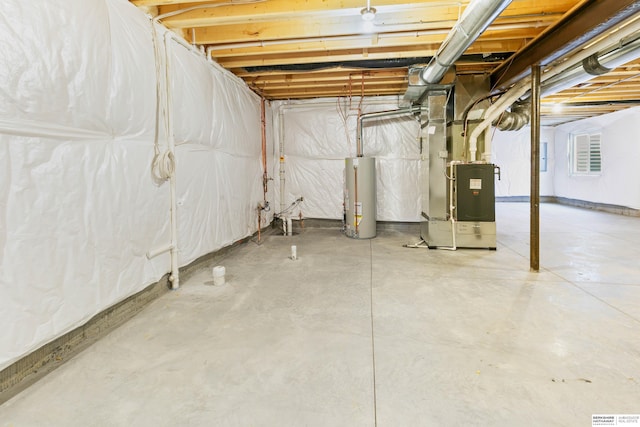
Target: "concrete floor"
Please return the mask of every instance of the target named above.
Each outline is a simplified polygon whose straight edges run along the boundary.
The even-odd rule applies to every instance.
[[[334,229],[309,228],[294,237],[269,236],[261,247],[251,243],[233,250],[224,261],[228,283],[221,287],[211,286],[211,269],[199,271],[179,289],[151,303],[142,313],[22,393],[0,407],[0,426],[469,426],[556,426],[591,425],[591,414],[640,414],[640,219],[549,204],[541,206],[542,234],[541,273],[529,272],[528,204],[498,203],[498,251],[460,250],[456,252],[402,248],[404,243],[417,241],[416,233],[384,230],[374,240],[349,240]],[[289,261],[290,245],[297,244],[299,260]]]

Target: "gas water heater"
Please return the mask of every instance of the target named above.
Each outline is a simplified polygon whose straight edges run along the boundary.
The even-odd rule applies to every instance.
[[[374,238],[376,235],[376,181],[375,158],[371,157],[356,157],[345,159],[345,191],[344,198],[345,220],[345,234],[349,237],[363,239]]]

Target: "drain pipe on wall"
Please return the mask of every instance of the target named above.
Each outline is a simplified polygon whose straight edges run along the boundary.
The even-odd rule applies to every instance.
[[[169,30],[163,35],[164,53],[164,71],[162,66],[159,43],[156,27],[159,16],[151,20],[156,70],[156,123],[155,154],[151,170],[159,181],[169,181],[170,193],[170,243],[147,253],[147,258],[151,259],[170,250],[171,266],[169,280],[171,284],[171,289],[175,290],[179,288],[178,244],[177,233],[177,216],[175,143],[171,111],[170,68],[170,58],[167,39],[171,37]],[[164,117],[165,136],[167,140],[165,152],[161,152],[158,143],[159,124],[161,112]],[[161,98],[161,77],[164,77],[165,91],[165,96]]]
[[[170,57],[167,45],[167,38],[165,33],[164,41],[165,47],[166,76],[165,80],[166,86],[166,101],[167,105],[166,114],[168,142],[168,150],[174,157],[174,163],[173,170],[169,178],[171,206],[170,207],[171,239],[171,275],[168,277],[171,282],[171,287],[174,291],[179,288],[178,239],[177,225],[178,221],[177,206],[177,197],[175,165],[175,140],[173,122],[173,115],[171,114],[172,102],[171,91],[170,72],[171,66]]]
[[[178,251],[176,170],[175,147],[175,138],[173,133],[170,70],[170,57],[168,47],[168,39],[172,39],[187,48],[198,52],[198,50],[166,28],[163,36],[164,52],[164,72],[161,72],[162,66],[158,36],[156,27],[162,19],[188,12],[197,9],[217,7],[239,3],[258,3],[266,0],[238,0],[231,2],[200,5],[184,9],[177,10],[151,17],[151,26],[156,72],[156,119],[155,154],[152,166],[152,172],[159,181],[169,181],[170,191],[170,243],[154,250],[149,251],[146,255],[149,260],[170,250],[171,262],[171,267],[169,279],[172,290],[177,290],[179,286],[179,272]],[[165,137],[167,141],[165,151],[161,153],[158,144],[159,119],[161,109],[164,115]],[[165,90],[165,95],[161,104],[161,87],[160,76],[164,76]]]
[[[456,230],[456,221],[455,217],[454,212],[456,208],[454,201],[454,183],[456,179],[454,175],[454,166],[463,162],[459,161],[452,161],[449,165],[450,169],[449,176],[446,175],[446,166],[445,169],[445,175],[449,182],[449,212],[451,225],[452,243],[452,247],[438,247],[438,249],[457,251]]]

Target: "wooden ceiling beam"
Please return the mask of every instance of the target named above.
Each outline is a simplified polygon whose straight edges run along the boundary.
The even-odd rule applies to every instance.
[[[353,93],[358,93],[362,90],[363,86],[354,82],[350,85],[346,79],[329,82],[324,82],[320,85],[309,82],[304,82],[288,85],[280,83],[264,84],[257,84],[250,82],[246,82],[249,87],[256,87],[266,91],[277,90],[285,90],[296,91],[300,89],[311,88],[317,88],[321,85],[325,90],[329,90],[332,88],[339,88],[343,87],[350,88]],[[365,89],[378,88],[382,88],[390,86],[401,86],[405,88],[407,87],[407,82],[402,80],[397,80],[395,81],[371,82],[365,83],[364,87]]]
[[[347,40],[341,40],[340,38],[323,40],[311,39],[307,42],[303,41],[285,44],[266,44],[259,46],[219,49],[213,49],[211,53],[214,58],[223,58],[247,56],[260,55],[268,55],[294,53],[298,53],[352,49],[414,46],[428,44],[440,44],[444,40],[445,34],[436,34],[434,35],[394,37],[392,38],[380,38],[374,41],[371,36],[351,39]]]
[[[330,39],[316,41],[312,39],[308,42],[265,44],[258,46],[218,49],[212,49],[212,56],[216,58],[223,58],[256,55],[264,55],[290,53],[294,52],[299,53],[307,52],[341,50],[351,48],[379,48],[390,47],[403,49],[409,46],[415,46],[429,44],[441,44],[447,33],[420,35],[407,35],[403,32],[402,35],[382,35],[378,37],[367,36],[355,39],[343,40],[339,39],[335,40]],[[500,41],[511,42],[517,40],[534,38],[541,31],[535,28],[516,31],[510,30],[487,31],[477,40],[481,41]]]
[[[307,39],[326,39],[346,36],[371,38],[378,33],[382,41],[384,34],[403,36],[416,36],[434,34],[439,34],[444,38],[456,21],[438,22],[419,22],[413,17],[406,17],[414,21],[403,24],[391,25],[377,23],[370,29],[363,20],[357,17],[343,17],[327,20],[303,19],[295,19],[284,21],[257,23],[245,23],[241,25],[220,25],[189,29],[186,33],[190,43],[209,45],[220,45],[249,42],[266,42],[276,40],[281,43],[287,40],[300,41]],[[515,17],[499,18],[487,31],[513,31],[516,35],[520,30],[524,37],[529,37],[532,33],[536,35],[558,18],[551,16],[545,16],[533,21],[530,17]]]
[[[284,90],[268,91],[261,92],[267,97],[271,99],[283,99],[304,98],[327,97],[343,97],[348,95],[348,92],[343,89],[331,90],[328,91],[320,87],[313,89],[306,89],[295,91]],[[403,94],[407,87],[398,86],[385,88],[365,89],[364,96],[393,95]],[[359,94],[353,93],[357,96]]]
[[[407,66],[388,69],[364,69],[349,67],[336,67],[311,71],[270,71],[248,72],[242,67],[317,64],[336,62],[346,64],[355,60],[379,60],[418,57],[430,58],[438,48],[470,0],[374,0],[372,4],[377,10],[373,29],[365,29],[359,12],[367,4],[362,0],[268,0],[242,3],[238,0],[130,0],[152,15],[173,14],[160,19],[162,23],[194,44],[212,48],[213,56],[221,64],[245,80],[250,87],[270,99],[288,99],[345,96],[350,88],[355,96],[362,88],[363,73],[365,95],[403,95],[407,84]],[[466,53],[473,54],[507,53],[520,50],[521,60],[530,63],[548,47],[544,60],[569,46],[564,40],[574,43],[579,37],[590,38],[583,30],[607,25],[631,7],[640,12],[640,0],[514,0],[494,23]],[[640,59],[586,83],[544,99],[544,106],[557,102],[576,104],[607,102],[612,99],[637,103],[640,84]],[[457,74],[491,74],[495,77],[500,62],[471,61],[463,57],[456,65]],[[565,114],[567,120],[625,108],[617,105],[581,109]],[[512,72],[518,67],[517,56],[508,67]],[[536,40],[532,50],[522,47],[531,40]],[[508,65],[504,64],[500,68],[506,71]]]
[[[637,88],[637,84],[631,84],[626,86],[620,85],[615,85],[607,87],[606,86],[600,87],[589,87],[588,90],[575,89],[571,89],[564,91],[556,96],[563,97],[574,97],[595,95],[599,94],[618,95],[616,94],[634,93],[638,96]]]
[[[269,0],[260,2],[246,3],[240,3],[215,7],[204,7],[188,11],[163,19],[163,23],[169,27],[196,27],[227,24],[243,24],[270,21],[289,20],[304,17],[311,19],[326,19],[342,17],[356,17],[360,19],[361,11],[367,4],[361,0],[333,0],[311,1]],[[431,21],[457,20],[469,0],[458,2],[451,1],[434,3],[427,0],[423,1],[409,0],[380,0],[375,3],[377,21],[396,19],[396,14],[406,15],[414,10],[414,20],[419,20],[421,16],[430,17]],[[163,14],[172,13],[197,5],[186,4],[160,7],[159,12]]]
[[[588,96],[574,97],[553,97],[545,98],[546,102],[562,103],[569,102],[573,103],[580,102],[586,103],[591,102],[602,102],[611,101],[612,99],[617,101],[634,100],[638,99],[638,94],[637,90],[633,92],[617,93],[609,93],[593,94]]]
[[[195,28],[194,39],[197,44],[229,44],[247,42],[277,41],[312,39],[325,39],[333,37],[352,36],[370,37],[375,33],[379,34],[399,30],[398,26],[393,27],[375,26],[370,30],[367,23],[358,17],[343,17],[325,21],[298,19],[294,20],[264,23],[248,23],[244,25],[223,25],[199,28]],[[450,27],[444,24],[412,23],[401,26],[401,30],[407,32],[429,30],[438,30],[445,36]]]
[[[321,82],[324,89],[350,87],[353,93],[359,93],[364,86],[365,89],[380,88],[391,86],[395,87],[402,86],[406,87],[408,81],[401,79],[375,80],[376,81],[365,80],[364,85],[361,80],[352,80],[350,83],[348,78],[346,79],[337,79],[330,81]],[[287,89],[293,91],[305,88],[317,88],[320,84],[311,82],[274,83],[270,82],[261,84],[251,81],[245,80],[250,87],[257,87],[264,91],[271,90]]]
[[[245,71],[239,72],[236,75],[249,81],[271,83],[300,82],[320,82],[339,78],[348,79],[350,76],[353,80],[361,78],[363,74],[367,80],[407,78],[407,68],[372,70],[371,69],[349,70],[327,71],[303,72],[280,71],[251,73]]]
[[[317,20],[341,17],[356,17],[360,20],[360,12],[366,4],[361,0],[333,0],[311,1],[271,0],[261,2],[228,4],[216,7],[204,7],[212,2],[178,4],[174,3],[164,6],[157,1],[148,0],[142,5],[142,0],[138,0],[137,5],[152,6],[160,6],[159,13],[174,13],[194,6],[202,8],[183,12],[163,19],[163,23],[169,27],[186,27],[190,28],[214,25],[229,24],[244,25],[257,22],[297,19],[303,17]],[[456,21],[470,0],[454,1],[376,0],[374,6],[377,12],[375,22],[387,25],[420,21],[427,22]],[[556,0],[543,2],[535,1],[515,1],[502,13],[502,17],[526,17],[531,21],[551,15],[564,14],[574,5],[576,0]]]
[[[433,56],[439,47],[438,43],[430,45],[408,46],[402,49],[390,48],[348,49],[344,50],[309,52],[298,54],[261,55],[227,58],[221,58],[217,61],[225,68],[240,68],[252,66],[268,66],[333,62],[337,62],[402,58],[423,57]],[[522,41],[476,41],[465,53],[470,54],[492,52],[496,53],[516,51],[521,45]]]
[[[184,0],[130,0],[131,3],[139,7],[143,6],[148,7],[157,6],[176,5],[181,8],[183,8],[186,6]],[[211,0],[189,0],[189,6],[191,6],[200,3],[211,3]]]
[[[343,78],[328,79],[317,81],[311,81],[307,80],[286,82],[278,81],[258,81],[247,78],[245,80],[250,86],[254,86],[274,88],[281,88],[288,87],[292,88],[296,87],[317,86],[318,84],[329,85],[337,83],[335,82],[340,82],[340,84],[348,84],[349,80],[348,76]],[[369,84],[403,83],[407,84],[407,78],[387,78],[385,79],[367,79],[364,85]],[[351,86],[361,86],[361,80],[351,79]]]

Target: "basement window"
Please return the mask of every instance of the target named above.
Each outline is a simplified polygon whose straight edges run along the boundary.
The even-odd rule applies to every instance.
[[[581,133],[570,135],[571,153],[571,169],[573,175],[600,175],[602,170],[601,141],[601,133]]]

